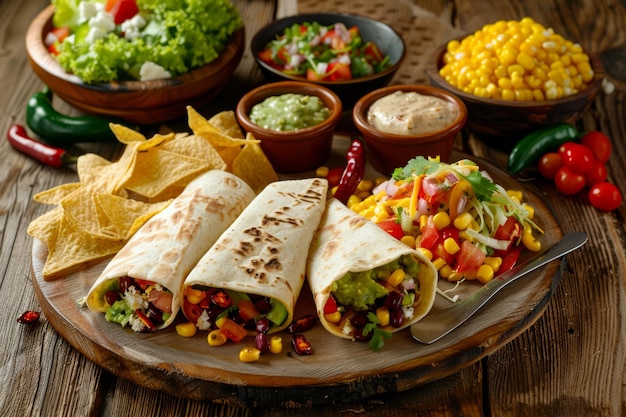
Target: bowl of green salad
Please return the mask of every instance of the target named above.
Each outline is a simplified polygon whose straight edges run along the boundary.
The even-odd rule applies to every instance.
[[[242,57],[245,43],[245,28],[237,9],[227,0],[201,0],[176,6],[159,0],[122,0],[103,2],[58,0],[38,14],[27,29],[26,48],[31,66],[39,78],[60,98],[83,112],[104,115],[127,120],[136,124],[151,124],[173,119],[186,114],[186,106],[199,107],[209,102],[223,87],[233,74]]]
[[[388,85],[402,63],[405,53],[405,45],[401,36],[390,26],[380,21],[356,14],[340,13],[311,13],[291,16],[279,19],[269,24],[257,32],[251,41],[250,48],[258,66],[268,81],[303,81],[321,85],[334,91],[341,99],[345,109],[350,109],[363,94]]]

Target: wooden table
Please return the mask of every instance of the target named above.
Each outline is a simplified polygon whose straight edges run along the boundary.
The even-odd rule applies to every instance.
[[[558,194],[551,183],[531,180],[525,185],[552,206],[564,233],[579,230],[589,234],[589,243],[568,257],[560,284],[552,296],[543,315],[528,330],[486,358],[446,378],[403,392],[374,396],[355,404],[300,409],[286,408],[250,408],[179,398],[118,379],[84,357],[56,332],[44,316],[36,326],[26,327],[15,323],[22,311],[39,308],[31,278],[30,255],[33,241],[25,234],[28,223],[47,209],[31,201],[34,193],[77,178],[72,170],[47,168],[14,151],[4,139],[0,145],[0,246],[0,324],[0,408],[5,416],[248,416],[333,416],[357,414],[384,416],[619,416],[626,408],[623,390],[626,331],[622,321],[626,311],[625,278],[626,272],[626,225],[624,205],[612,213],[602,213],[590,206],[584,193],[569,198]],[[576,125],[582,130],[600,129],[613,139],[613,154],[608,164],[609,178],[626,194],[623,183],[626,127],[624,122],[626,14],[622,2],[584,0],[574,3],[556,0],[531,2],[472,0],[449,2],[433,0],[375,2],[351,2],[242,0],[235,1],[246,23],[248,41],[257,29],[276,17],[314,9],[353,11],[377,16],[410,37],[409,48],[426,49],[450,34],[470,32],[498,19],[519,19],[527,15],[571,39],[577,39],[586,49],[602,57],[615,92],[602,91]],[[42,86],[28,65],[23,39],[30,20],[49,3],[44,0],[0,3],[0,13],[4,21],[0,35],[0,131],[4,133],[13,122],[23,123],[25,104],[29,96]],[[212,106],[232,108],[240,94],[263,80],[247,50],[234,78]],[[507,155],[466,131],[457,146],[466,152],[486,158],[504,168]],[[393,82],[423,83],[427,82],[418,58],[405,64]],[[106,145],[91,145],[82,148],[110,158],[114,151]],[[414,24],[425,21],[437,28],[413,38]],[[77,112],[64,103],[56,103],[58,109],[71,114]]]

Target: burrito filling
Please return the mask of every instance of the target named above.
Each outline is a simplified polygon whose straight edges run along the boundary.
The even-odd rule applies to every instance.
[[[257,334],[258,324],[261,319],[267,318],[269,322],[269,332],[273,328],[281,326],[288,318],[288,311],[282,303],[272,298],[255,294],[249,294],[196,284],[185,288],[182,308],[187,318],[196,324],[197,329],[209,331],[219,329],[224,333],[227,338],[238,343],[244,336]]]
[[[108,307],[105,314],[106,321],[118,323],[124,328],[128,323],[134,331],[139,332],[153,331],[169,319],[172,312],[173,293],[156,282],[125,276],[110,281],[111,283],[104,296]]]
[[[402,326],[406,320],[410,320],[413,316],[414,307],[419,300],[419,282],[420,262],[411,255],[405,255],[390,263],[367,271],[346,273],[342,278],[332,283],[330,290],[331,294],[324,307],[324,316],[326,321],[337,327],[340,331],[358,341],[371,341],[373,334],[372,328],[376,327],[384,332],[393,330]]]

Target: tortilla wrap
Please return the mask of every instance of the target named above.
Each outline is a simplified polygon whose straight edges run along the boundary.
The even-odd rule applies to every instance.
[[[168,206],[145,223],[107,265],[88,293],[86,302],[89,309],[103,313],[110,307],[105,298],[105,294],[120,277],[127,276],[138,279],[150,281],[160,285],[171,292],[173,296],[170,317],[157,328],[165,328],[173,321],[180,308],[180,300],[183,281],[189,272],[219,237],[253,199],[256,195],[245,182],[234,175],[220,170],[211,170],[194,179]]]
[[[395,332],[407,327],[424,317],[432,307],[436,295],[437,271],[431,262],[418,251],[406,245],[390,235],[373,222],[357,214],[335,199],[330,199],[311,246],[307,268],[308,281],[313,294],[317,312],[322,324],[331,333],[342,338],[353,339],[354,329],[349,324],[350,311],[346,312],[338,323],[332,323],[324,316],[324,308],[331,293],[331,285],[350,272],[368,271],[390,263],[406,255],[413,257],[420,265],[414,281],[416,293],[412,306],[412,317],[405,318],[401,327],[394,327],[390,325],[380,326],[384,331]]]
[[[254,200],[202,258],[190,273],[184,283],[183,295],[187,292],[187,287],[229,290],[238,294],[257,295],[278,301],[288,311],[283,323],[274,323],[268,333],[276,332],[289,325],[293,318],[293,311],[305,279],[306,258],[313,235],[320,221],[325,206],[328,183],[326,179],[315,178],[311,179],[280,181],[269,184]],[[185,307],[182,312],[202,330],[210,330],[200,325],[197,314],[193,318]],[[248,334],[255,334],[255,329],[248,329]],[[215,328],[215,322],[206,325]]]

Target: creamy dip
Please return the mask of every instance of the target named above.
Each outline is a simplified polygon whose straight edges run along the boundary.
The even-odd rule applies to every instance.
[[[331,110],[325,106],[320,97],[292,93],[289,93],[278,96],[270,96],[260,103],[253,106],[250,113],[250,120],[255,124],[266,129],[277,131],[290,131],[302,129],[316,125],[327,119],[331,114]]]
[[[407,92],[397,91],[379,99],[372,104],[368,111],[367,119],[369,123],[377,129],[384,132],[403,135],[414,135],[434,132],[449,126],[458,115],[458,109],[448,101],[432,95],[425,95],[414,92]]]

